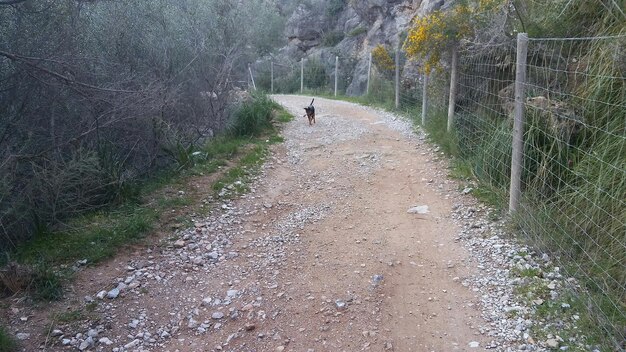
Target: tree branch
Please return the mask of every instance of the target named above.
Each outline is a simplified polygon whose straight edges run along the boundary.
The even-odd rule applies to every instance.
[[[3,56],[13,61],[16,61],[24,64],[30,67],[45,73],[51,76],[64,82],[69,85],[75,85],[90,89],[103,91],[117,93],[140,93],[140,91],[134,91],[113,89],[100,87],[77,81],[69,77],[37,65],[30,61],[43,61],[46,59],[27,57],[2,51],[0,51],[0,56]]]

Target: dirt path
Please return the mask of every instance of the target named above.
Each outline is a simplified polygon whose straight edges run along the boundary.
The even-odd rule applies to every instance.
[[[286,133],[289,148],[297,144],[301,151],[299,163],[295,165],[296,187],[303,186],[296,196],[305,203],[328,204],[332,209],[326,217],[315,225],[305,228],[304,236],[309,242],[307,257],[296,281],[298,286],[305,287],[315,296],[325,296],[333,303],[335,299],[353,299],[355,303],[344,313],[344,317],[329,329],[329,350],[377,350],[393,348],[398,351],[440,351],[465,350],[469,343],[477,340],[473,327],[480,314],[469,305],[476,299],[461,283],[459,278],[467,275],[466,253],[454,240],[460,230],[452,223],[451,214],[452,201],[445,199],[439,186],[448,188],[438,166],[431,163],[433,155],[426,150],[428,146],[415,138],[407,138],[406,127],[399,124],[401,131],[390,128],[391,121],[369,110],[346,103],[317,99],[318,123],[310,129],[301,118]],[[278,101],[294,113],[299,113],[304,100],[300,97],[276,97]],[[322,307],[313,303],[310,308],[300,309],[306,318],[320,325],[315,313]],[[428,214],[408,214],[407,209],[418,205],[428,205]],[[297,351],[316,346],[307,339],[292,342]],[[384,277],[379,286],[373,284],[375,274]],[[300,297],[291,308],[296,312],[304,297]],[[330,303],[329,311],[334,314],[335,308]]]
[[[19,307],[9,311],[18,331],[29,334],[24,340],[25,350],[172,351],[451,351],[479,350],[487,343],[477,328],[483,324],[476,293],[463,284],[475,267],[457,238],[461,230],[452,219],[454,199],[462,197],[455,183],[449,181],[435,150],[412,132],[408,124],[375,111],[344,102],[316,99],[317,125],[309,127],[305,118],[296,118],[284,131],[286,142],[275,149],[250,193],[237,200],[222,200],[208,218],[195,219],[195,228],[184,230],[150,248],[143,248],[80,274],[68,299],[39,312]],[[309,98],[276,95],[275,99],[299,117]],[[429,206],[426,214],[409,214],[406,209],[422,205]],[[59,313],[79,312],[77,319],[60,321]],[[114,288],[119,288],[119,297],[98,299],[97,294],[116,296]],[[29,316],[28,323],[19,323],[22,316]]]

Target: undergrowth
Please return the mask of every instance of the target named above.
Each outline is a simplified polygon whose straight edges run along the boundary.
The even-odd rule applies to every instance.
[[[169,170],[158,175],[140,186],[137,196],[123,203],[72,219],[60,230],[41,233],[34,239],[21,245],[4,260],[17,263],[30,269],[21,271],[29,276],[24,286],[35,300],[48,301],[62,297],[64,284],[70,279],[79,265],[93,265],[115,256],[122,248],[140,241],[167,222],[185,222],[184,216],[180,215],[172,219],[172,211],[183,215],[192,211],[203,212],[193,207],[198,200],[193,198],[194,189],[187,184],[192,177],[204,176],[223,171],[211,188],[216,191],[239,180],[241,185],[237,190],[240,194],[248,189],[246,182],[263,161],[269,150],[269,145],[282,142],[275,123],[289,122],[292,116],[265,95],[255,95],[252,101],[243,104],[234,114],[231,126],[226,134],[212,139],[203,146],[187,151],[189,161],[183,169]]]
[[[17,344],[13,337],[9,334],[4,326],[0,325],[0,352],[13,352],[17,351]]]

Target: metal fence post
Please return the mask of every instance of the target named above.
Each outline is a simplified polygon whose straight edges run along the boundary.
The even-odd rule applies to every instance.
[[[451,63],[451,72],[450,85],[449,104],[448,109],[447,132],[451,132],[454,126],[454,113],[456,101],[457,83],[457,77],[458,55],[458,50],[456,45],[452,48]]]
[[[396,48],[395,59],[395,109],[399,109],[400,104],[399,93],[400,84],[399,83],[400,76],[399,61],[399,47]]]
[[[515,96],[514,119],[512,146],[511,175],[510,188],[509,213],[516,212],[521,196],[521,178],[523,166],[523,156],[524,152],[523,148],[524,120],[525,86],[526,81],[528,38],[527,33],[518,33],[517,38],[517,53],[515,87]]]
[[[423,82],[422,103],[422,126],[425,126],[426,122],[428,107],[428,96],[427,92],[428,86],[429,76],[429,72],[424,72],[423,78]]]
[[[338,71],[339,61],[338,56],[336,56],[335,67],[335,77],[334,94],[335,98],[337,96],[338,84]]]
[[[367,85],[366,90],[366,94],[369,95],[370,85],[371,74],[372,60],[372,52],[370,51],[369,55],[368,68]]]
[[[271,93],[274,93],[274,63],[275,62],[271,61]]]
[[[304,76],[303,78],[304,72],[304,58],[302,58],[301,61],[301,94],[303,93],[304,87]]]

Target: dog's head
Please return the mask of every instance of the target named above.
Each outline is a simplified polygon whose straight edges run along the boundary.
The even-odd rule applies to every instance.
[[[309,114],[313,112],[314,110],[315,109],[311,106],[307,107],[304,108],[304,109],[307,114]]]

